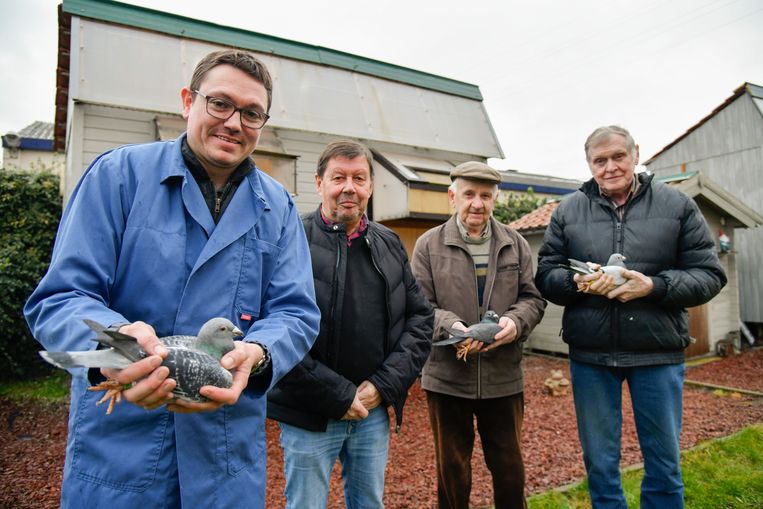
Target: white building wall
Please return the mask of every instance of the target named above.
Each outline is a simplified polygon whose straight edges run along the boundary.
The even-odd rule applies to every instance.
[[[502,157],[501,151],[481,101],[461,97],[332,67],[258,53],[273,77],[273,101],[269,126],[300,131],[329,133],[333,135],[452,151],[489,157]],[[207,43],[72,16],[72,29],[70,97],[75,101],[120,106],[155,112],[179,113],[181,105],[179,95],[181,88],[188,85],[195,65],[205,54],[223,47]]]

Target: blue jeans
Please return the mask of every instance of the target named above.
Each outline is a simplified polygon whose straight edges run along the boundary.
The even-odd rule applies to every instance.
[[[682,393],[685,368],[683,364],[630,367],[607,367],[571,361],[570,367],[579,435],[588,476],[589,490],[593,509],[608,508],[627,509],[622,487],[619,468],[621,445],[622,411],[622,382],[627,381],[632,403],[637,434],[643,457],[645,474],[642,482],[640,503],[642,509],[683,508],[683,485],[680,467],[680,449],[679,442],[682,419]]]
[[[342,420],[330,420],[326,432],[314,432],[286,424],[280,423],[281,432],[280,441],[284,455],[286,509],[324,509],[327,503],[330,475],[337,458],[341,461],[346,508],[350,509],[383,508],[384,477],[387,460],[389,439],[389,419],[386,408],[380,406],[370,411],[367,419],[350,421]]]

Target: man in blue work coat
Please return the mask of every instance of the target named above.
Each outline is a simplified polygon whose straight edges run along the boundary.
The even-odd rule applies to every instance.
[[[257,168],[251,158],[271,106],[272,81],[264,65],[247,52],[228,50],[210,53],[197,65],[189,87],[180,92],[188,131],[175,141],[121,147],[99,156],[80,180],[63,215],[49,270],[27,302],[25,312],[32,333],[49,350],[92,350],[97,346],[82,318],[89,318],[136,337],[151,356],[122,370],[103,370],[103,374],[132,387],[123,391],[124,403],[108,418],[94,403],[100,396],[85,389],[104,378],[97,370],[74,370],[61,507],[153,507],[263,507],[265,490],[265,392],[308,353],[317,333],[320,315],[315,303],[309,251],[294,202],[283,187]],[[220,362],[235,375],[231,389],[206,386],[201,392],[209,401],[195,404],[172,398],[175,382],[159,364],[166,353],[157,337],[175,334],[195,334],[206,320],[217,315],[231,320],[246,335]]]

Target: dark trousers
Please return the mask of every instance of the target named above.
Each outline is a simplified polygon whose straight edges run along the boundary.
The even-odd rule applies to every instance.
[[[495,509],[523,509],[527,507],[524,495],[525,475],[520,446],[523,415],[523,394],[491,399],[467,399],[426,391],[431,426],[434,436],[438,482],[438,508],[443,509],[468,509],[471,486],[471,460],[475,437],[473,419],[476,418],[486,464],[492,475]]]

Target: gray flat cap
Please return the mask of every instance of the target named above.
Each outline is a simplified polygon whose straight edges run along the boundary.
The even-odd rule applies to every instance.
[[[479,180],[497,184],[501,183],[501,178],[500,173],[496,170],[483,163],[475,161],[470,161],[461,164],[452,169],[450,173],[451,180],[455,180],[457,177],[474,180]]]

